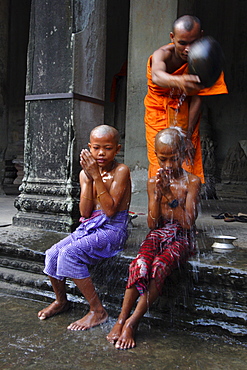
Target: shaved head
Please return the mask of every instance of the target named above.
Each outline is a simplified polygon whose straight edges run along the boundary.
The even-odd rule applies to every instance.
[[[114,127],[107,125],[101,125],[96,127],[91,131],[90,138],[91,141],[91,137],[96,137],[100,138],[105,136],[107,135],[111,135],[117,144],[119,143],[119,138],[120,140],[119,133]]]
[[[189,32],[190,31],[196,26],[194,25],[198,25],[201,32],[201,23],[199,19],[195,16],[187,15],[186,15],[179,17],[173,24],[173,33],[175,33],[176,29],[181,28],[179,29],[183,29]]]
[[[163,130],[159,131],[155,138],[155,149],[156,151],[159,146],[159,148],[164,145],[169,145],[170,147],[174,148],[174,151],[178,150],[181,154],[184,154],[185,150],[185,145],[183,137],[183,133],[179,127],[175,127],[173,128],[167,128]]]

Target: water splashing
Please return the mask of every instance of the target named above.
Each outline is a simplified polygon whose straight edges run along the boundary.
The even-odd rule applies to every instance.
[[[176,113],[178,113],[179,109],[183,103],[186,97],[187,96],[185,92],[183,92],[180,97],[179,99],[178,106],[176,110]]]
[[[170,94],[170,98],[172,99],[176,99],[176,95],[177,97],[177,106],[174,111],[174,113],[173,122],[170,122],[170,125],[173,126],[177,126],[178,124],[178,120],[177,120],[180,108],[185,100],[187,96],[186,93],[181,91],[180,97],[179,95],[178,97],[175,89],[171,89]]]

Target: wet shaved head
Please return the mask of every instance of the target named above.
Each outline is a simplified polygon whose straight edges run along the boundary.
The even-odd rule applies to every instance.
[[[163,130],[159,131],[155,138],[155,149],[156,151],[159,146],[159,148],[164,145],[168,145],[173,148],[175,152],[177,150],[183,155],[185,151],[185,144],[183,136],[184,136],[180,128],[179,127],[175,127],[173,128],[167,128]]]
[[[173,24],[173,33],[175,34],[176,29],[181,28],[179,29],[183,29],[189,32],[190,31],[197,25],[199,26],[199,30],[201,31],[201,23],[199,19],[195,16],[187,15],[186,15],[179,17]]]
[[[119,133],[114,127],[107,125],[101,125],[96,127],[91,131],[90,138],[91,141],[91,137],[96,137],[100,138],[105,136],[108,135],[112,136],[117,145],[118,143],[119,145],[119,140],[120,138]]]

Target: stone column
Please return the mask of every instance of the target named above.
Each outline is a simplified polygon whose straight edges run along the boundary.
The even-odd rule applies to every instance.
[[[105,1],[95,0],[80,1],[66,0],[32,0],[28,56],[26,96],[26,113],[24,163],[24,176],[21,188],[21,193],[14,204],[19,211],[13,219],[14,225],[29,226],[59,231],[72,231],[78,220],[79,214],[78,210],[79,188],[78,182],[79,166],[79,155],[81,148],[86,146],[91,129],[95,126],[103,123],[104,86],[105,18]]]
[[[137,191],[146,190],[147,170],[148,164],[146,146],[144,120],[144,106],[143,101],[147,91],[146,66],[148,57],[157,49],[170,41],[169,34],[172,28],[173,21],[177,18],[177,7],[178,1],[172,1],[168,0],[164,1],[154,0],[155,1],[145,0],[132,0],[130,3],[130,16],[129,39],[127,100],[126,128],[125,151],[125,163],[131,167],[132,175],[133,192]]]
[[[7,112],[7,73],[8,51],[8,31],[9,7],[8,2],[9,1],[5,0],[0,2],[0,56],[0,125],[1,129],[0,142],[0,194],[4,193],[2,186],[4,177],[5,165],[4,161],[5,157],[5,153],[7,148]]]

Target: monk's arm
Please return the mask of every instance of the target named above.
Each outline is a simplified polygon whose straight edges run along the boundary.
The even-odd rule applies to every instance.
[[[187,93],[191,91],[191,90],[195,91],[199,91],[198,82],[200,82],[199,77],[194,75],[185,74],[181,75],[174,75],[167,72],[167,65],[172,63],[172,54],[170,50],[166,48],[160,48],[153,53],[152,60],[152,81],[157,85],[164,88],[178,88],[182,90]]]
[[[196,95],[195,95],[191,97],[191,100],[189,108],[189,116],[188,125],[187,136],[186,134],[187,139],[191,140],[192,135],[194,131],[196,125],[198,121],[201,111],[202,99],[200,96]]]
[[[189,161],[190,159],[191,164],[193,164],[195,152],[195,149],[192,143],[192,136],[194,132],[196,124],[198,123],[199,118],[201,111],[201,99],[202,98],[197,95],[191,96],[191,100],[189,108],[188,127],[186,134],[185,140],[186,152],[186,162],[188,157]]]

